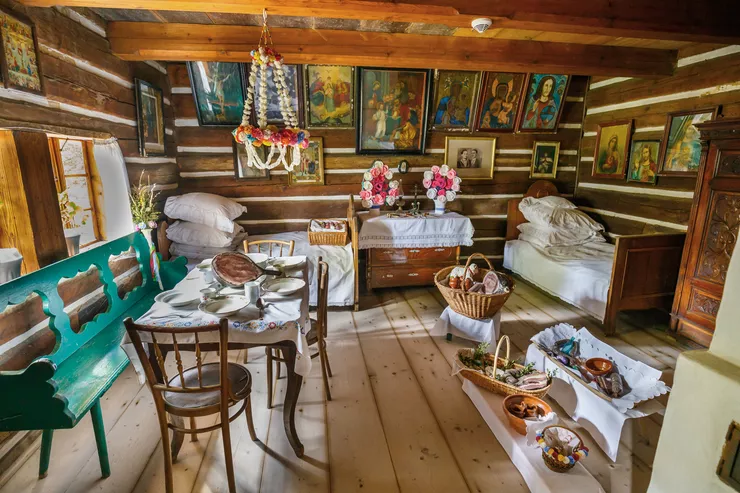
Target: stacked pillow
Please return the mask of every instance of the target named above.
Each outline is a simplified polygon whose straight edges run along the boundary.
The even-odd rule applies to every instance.
[[[170,254],[178,256],[184,256],[190,259],[201,259],[213,256],[224,251],[233,251],[241,244],[246,235],[243,228],[233,221],[247,211],[245,207],[229,199],[216,195],[204,193],[190,193],[185,195],[169,197],[165,203],[164,213],[170,218],[179,220],[167,228],[167,237],[173,242],[170,248]]]
[[[580,245],[591,242],[606,242],[603,235],[604,227],[581,211],[577,210],[576,206],[563,197],[550,196],[541,198],[526,197],[520,202],[519,209],[528,222],[517,226],[520,232],[519,239],[523,240],[543,248],[555,246],[571,246]]]

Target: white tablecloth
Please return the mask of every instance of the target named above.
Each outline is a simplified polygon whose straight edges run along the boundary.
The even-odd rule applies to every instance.
[[[419,248],[442,247],[472,246],[474,229],[469,218],[454,212],[447,212],[442,215],[431,215],[424,217],[389,218],[384,214],[369,218],[363,218],[362,225],[359,236],[359,249],[378,248]]]
[[[445,335],[449,333],[455,336],[470,340],[477,342],[487,342],[494,347],[499,337],[501,312],[499,311],[492,319],[478,320],[472,319],[456,312],[447,306],[438,320],[432,330],[432,335]]]
[[[290,296],[262,295],[264,306],[262,319],[259,309],[252,304],[229,318],[229,342],[260,344],[267,345],[289,340],[294,342],[297,348],[295,371],[298,375],[307,376],[311,368],[311,360],[306,335],[310,328],[308,297],[308,282],[303,289]],[[190,306],[177,308],[164,303],[155,302],[151,309],[138,319],[137,323],[150,325],[184,327],[218,323],[218,317],[199,311],[196,304]],[[173,289],[185,292],[200,294],[199,290],[207,286],[199,269],[195,269]],[[141,364],[131,342],[126,334],[122,345],[143,384],[145,377]],[[306,261],[303,266],[288,275],[307,280]],[[218,338],[216,333],[214,337],[199,336],[200,343],[217,342]],[[178,344],[186,344],[194,342],[178,335]],[[157,342],[166,343],[169,341],[163,340]],[[150,342],[143,337],[143,342]]]

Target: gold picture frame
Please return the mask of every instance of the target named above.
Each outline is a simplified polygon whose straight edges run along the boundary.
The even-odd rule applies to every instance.
[[[309,140],[309,148],[301,150],[301,162],[294,170],[288,172],[289,182],[289,186],[313,185],[325,185],[325,179],[323,149],[323,141],[322,137],[311,137]]]
[[[456,170],[457,174],[464,180],[489,180],[493,178],[497,137],[447,136],[445,140],[445,156],[444,161],[447,166]]]
[[[535,141],[534,144],[530,169],[530,178],[545,179],[555,179],[557,171],[557,167],[559,159],[560,142],[552,141]]]

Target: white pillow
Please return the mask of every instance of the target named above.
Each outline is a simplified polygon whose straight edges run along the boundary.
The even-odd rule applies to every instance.
[[[535,200],[550,206],[554,208],[559,208],[574,209],[578,207],[568,200],[562,197],[558,196],[547,196]]]
[[[177,221],[166,229],[166,237],[174,242],[188,245],[204,247],[223,247],[232,246],[235,236],[244,231],[240,225],[235,224],[234,233],[228,233],[200,224],[184,221]]]
[[[555,207],[551,207],[545,199],[550,197],[539,199],[531,197],[526,197],[519,203],[519,209],[527,220],[531,223],[542,226],[549,227],[554,227],[571,230],[582,229],[590,231],[603,231],[604,227],[584,213],[575,208]]]
[[[516,228],[521,232],[519,239],[521,239],[542,247],[559,246],[572,246],[579,245],[591,242],[605,242],[606,240],[600,233],[584,229],[576,230],[571,230],[539,226],[531,223],[523,223]]]
[[[172,196],[167,199],[164,209],[164,214],[173,219],[178,219],[211,227],[229,233],[234,233],[236,224],[232,221],[247,211],[245,207],[227,198],[212,194],[204,193],[190,193],[178,196]]]

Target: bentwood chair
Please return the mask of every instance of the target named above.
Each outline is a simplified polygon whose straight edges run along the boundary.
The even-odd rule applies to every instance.
[[[326,348],[328,301],[328,264],[319,257],[317,277],[318,281],[318,302],[316,319],[311,319],[311,328],[306,336],[309,346],[317,345],[318,352],[311,354],[312,359],[319,357],[321,365],[322,375],[327,400],[331,400],[331,396],[328,379],[332,374]],[[276,376],[280,379],[280,364],[286,361],[280,356],[280,351],[266,346],[267,366],[267,407],[272,408],[273,380],[273,362],[277,363]]]
[[[210,432],[221,428],[222,433],[229,493],[236,493],[230,434],[230,422],[245,412],[251,440],[257,440],[252,419],[250,394],[252,385],[251,374],[243,365],[228,362],[228,321],[222,318],[218,324],[192,327],[159,327],[135,324],[130,317],[123,322],[141,362],[156,406],[162,438],[165,463],[165,484],[167,493],[174,493],[171,448],[169,440],[169,429],[189,435],[196,441],[198,433]],[[203,363],[203,354],[208,347],[219,347],[219,363]],[[219,423],[197,428],[195,418],[220,413]],[[168,347],[173,350],[176,375],[169,378],[165,361]],[[183,369],[182,351],[194,351],[196,366]],[[190,418],[190,429],[183,428],[182,419],[168,420],[168,416]],[[143,338],[153,353],[152,359],[146,353]],[[236,413],[230,417],[229,408],[240,404]]]
[[[295,241],[273,240],[259,240],[251,241],[245,240],[243,245],[245,253],[266,253],[269,257],[278,256],[292,256],[294,251]]]

